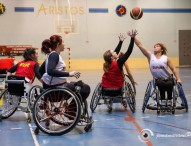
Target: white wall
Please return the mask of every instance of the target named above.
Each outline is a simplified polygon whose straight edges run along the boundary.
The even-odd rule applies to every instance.
[[[73,11],[76,14],[71,17],[79,22],[79,33],[64,38],[66,46],[71,48],[71,57],[74,59],[102,58],[103,53],[108,49],[114,49],[118,42],[118,38],[117,37],[119,33],[127,33],[127,30],[136,29],[140,32],[138,36],[142,41],[145,46],[152,50],[154,44],[158,42],[163,42],[167,47],[169,56],[178,57],[178,30],[191,30],[191,13],[144,13],[142,19],[136,20],[131,19],[129,12],[134,6],[139,6],[143,8],[191,8],[191,0],[71,0],[71,6],[78,10],[77,12]],[[55,0],[1,0],[1,3],[5,5],[7,11],[2,15],[0,15],[0,45],[32,45],[35,47],[41,47],[41,42],[45,39],[49,38],[49,36],[55,33],[55,22],[58,18],[61,19],[69,19],[69,15],[64,10],[61,15],[47,13],[46,15],[43,11],[38,12],[43,3],[46,8],[50,6],[55,6]],[[127,9],[127,14],[122,17],[116,16],[115,9],[120,4],[124,5]],[[34,7],[34,12],[15,12],[13,7]],[[108,8],[109,12],[107,13],[89,13],[89,8]],[[143,57],[139,50],[135,47],[131,57]],[[129,42],[129,38],[127,38],[123,45],[122,52],[127,49]],[[58,0],[62,7],[68,6],[67,0]],[[40,58],[43,59],[44,55],[40,54]]]

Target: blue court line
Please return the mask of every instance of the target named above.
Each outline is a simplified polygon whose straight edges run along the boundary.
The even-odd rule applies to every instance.
[[[165,8],[157,9],[159,8],[154,9],[148,8],[144,8],[142,9],[144,13],[191,13],[191,9],[189,8],[186,9],[184,8],[168,9],[170,8],[166,9]]]
[[[89,8],[89,13],[108,13],[108,8]]]
[[[15,12],[34,12],[34,7],[15,7]]]

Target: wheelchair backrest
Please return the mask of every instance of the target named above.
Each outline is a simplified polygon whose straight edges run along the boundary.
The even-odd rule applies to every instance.
[[[23,96],[24,96],[25,90],[25,77],[17,76],[8,76],[8,80],[6,82],[8,87],[8,91],[10,95]]]

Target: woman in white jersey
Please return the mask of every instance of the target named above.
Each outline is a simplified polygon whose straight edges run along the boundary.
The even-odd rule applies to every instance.
[[[46,59],[41,66],[39,71],[42,75],[43,84],[43,88],[46,89],[52,87],[63,85],[74,91],[75,89],[76,84],[80,85],[82,87],[80,92],[83,99],[84,100],[88,97],[90,93],[90,89],[89,85],[86,84],[81,81],[77,82],[70,82],[68,79],[68,77],[73,77],[78,78],[80,77],[80,73],[76,71],[69,71],[71,72],[66,71],[66,65],[62,58],[60,54],[65,49],[64,46],[63,41],[61,36],[57,35],[52,35],[49,39],[45,39],[42,43],[42,46],[41,51],[47,55],[47,57]]]
[[[181,81],[179,75],[176,70],[169,58],[166,56],[167,50],[165,46],[161,43],[158,43],[154,45],[154,52],[152,53],[145,48],[142,44],[139,39],[135,37],[135,43],[139,48],[141,51],[147,58],[150,66],[150,70],[152,74],[154,79],[156,79],[156,84],[158,87],[160,91],[161,100],[164,100],[165,98],[165,91],[167,91],[168,100],[171,100],[172,98],[172,91],[174,83],[174,82],[171,75],[167,70],[167,68],[168,66],[176,78],[177,82],[181,83]]]

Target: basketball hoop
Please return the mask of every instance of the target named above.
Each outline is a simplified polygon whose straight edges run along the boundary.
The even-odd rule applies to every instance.
[[[70,26],[64,26],[62,27],[61,28],[61,33],[62,31],[65,35],[69,35],[72,31],[72,27]]]

